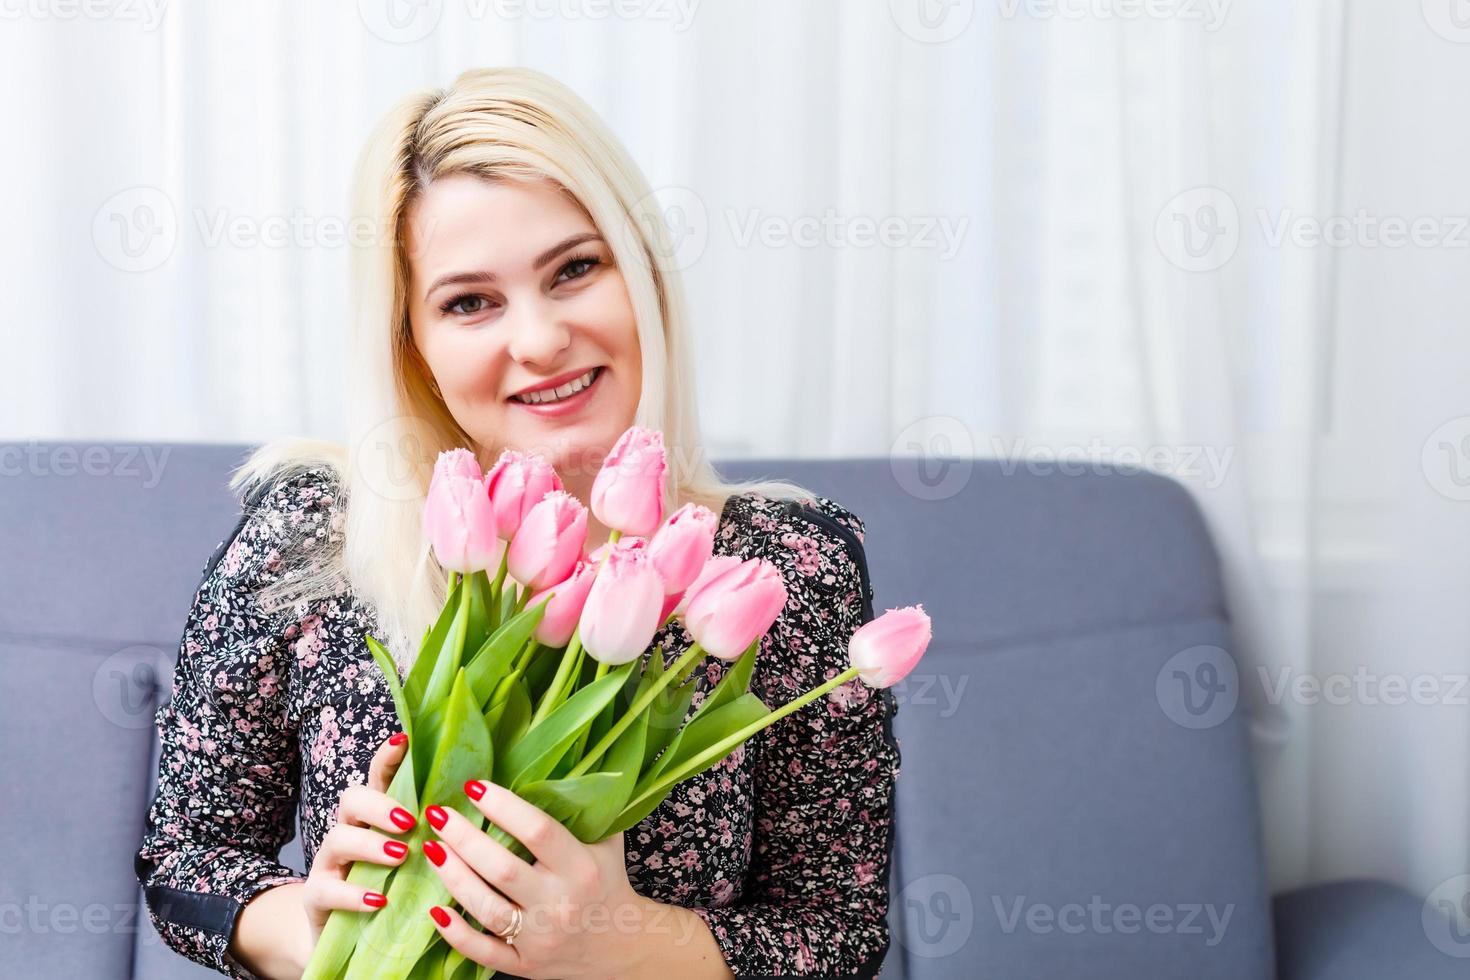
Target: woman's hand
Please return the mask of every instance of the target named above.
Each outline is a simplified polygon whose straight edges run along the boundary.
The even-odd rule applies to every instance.
[[[316,854],[302,893],[302,902],[309,924],[313,949],[332,909],[338,908],[372,912],[386,904],[386,897],[346,881],[352,862],[363,861],[392,866],[400,865],[407,855],[408,845],[368,828],[377,827],[391,834],[406,833],[416,825],[416,818],[385,792],[407,752],[407,737],[400,732],[383,741],[371,760],[367,785],[350,786],[340,795],[337,821],[325,835]]]
[[[455,910],[436,905],[430,913],[449,944],[476,963],[527,978],[586,978],[618,975],[634,966],[651,903],[634,891],[627,877],[622,832],[594,845],[584,844],[556,820],[507,789],[486,781],[470,780],[465,790],[486,818],[524,845],[537,860],[529,864],[454,810],[430,805],[424,815],[443,841],[425,841],[423,849],[451,895],[487,930],[477,931]],[[498,937],[512,927],[516,907],[521,909],[521,927],[512,944]]]

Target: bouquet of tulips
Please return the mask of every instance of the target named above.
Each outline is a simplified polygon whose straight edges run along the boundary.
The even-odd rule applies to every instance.
[[[593,843],[634,826],[656,808],[677,784],[714,766],[759,731],[857,676],[872,687],[890,687],[909,672],[927,647],[931,626],[921,606],[892,610],[856,631],[849,646],[850,668],[774,711],[748,690],[760,642],[788,598],[779,570],[765,560],[712,555],[717,516],[701,505],[685,505],[664,520],[661,512],[666,463],[661,432],[634,427],[623,434],[604,463],[592,487],[591,512],[612,531],[608,543],[585,555],[588,509],[565,491],[555,470],[539,456],[506,451],[486,477],[468,450],[445,451],[437,461],[423,516],[424,531],[450,580],[447,600],[403,682],[389,652],[370,635],[365,641],[386,678],[410,746],[387,792],[412,813],[431,801],[453,809],[529,862],[531,852],[486,819],[464,792],[465,781],[488,776],[558,820],[584,842]],[[446,944],[426,913],[430,906],[456,904],[420,852],[429,832],[421,820],[411,834],[409,856],[396,867],[357,861],[347,880],[388,896],[387,907],[372,914],[338,909],[328,917],[304,979],[411,978],[462,980],[491,974]],[[659,650],[644,658],[658,630],[677,616],[695,641],[670,667]],[[706,654],[731,665],[692,715],[693,671]]]

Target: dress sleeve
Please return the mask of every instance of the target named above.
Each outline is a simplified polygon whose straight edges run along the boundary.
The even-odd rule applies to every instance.
[[[241,517],[234,535],[212,556],[188,616],[173,677],[171,698],[154,713],[160,748],[157,790],[149,808],[144,838],[134,862],[152,921],[167,945],[189,959],[232,977],[256,980],[227,950],[242,906],[266,888],[305,877],[277,860],[281,847],[293,838],[299,775],[296,732],[288,717],[291,653],[279,624],[281,617],[263,610],[255,590],[275,578],[284,540],[311,515],[297,482],[280,483]]]
[[[756,735],[760,742],[752,857],[740,901],[725,907],[693,909],[707,922],[729,966],[738,975],[876,975],[888,948],[888,883],[892,852],[894,787],[902,759],[890,724],[897,705],[891,691],[871,689],[855,678]],[[872,614],[860,518],[819,497],[828,519],[820,525],[797,521],[775,527],[769,540],[789,586],[788,602],[763,644],[752,687],[773,709],[848,668],[847,645],[853,631]],[[834,516],[848,533],[831,528]]]

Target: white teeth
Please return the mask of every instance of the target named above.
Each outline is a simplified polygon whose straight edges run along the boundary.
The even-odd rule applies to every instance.
[[[594,368],[582,376],[568,383],[550,391],[539,391],[524,395],[516,395],[514,399],[527,404],[539,404],[558,401],[578,392],[592,383],[598,369]]]

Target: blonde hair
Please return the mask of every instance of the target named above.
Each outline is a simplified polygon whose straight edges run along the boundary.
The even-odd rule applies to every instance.
[[[344,583],[377,614],[378,636],[406,669],[445,598],[447,578],[421,533],[420,513],[438,453],[458,446],[478,450],[484,467],[493,463],[460,426],[425,377],[410,335],[407,299],[410,267],[405,251],[407,214],[430,183],[451,174],[472,174],[486,180],[548,178],[574,197],[606,240],[629,291],[641,349],[643,383],[634,423],[662,431],[671,462],[665,488],[666,513],[689,501],[721,513],[729,496],[751,490],[776,499],[812,499],[813,492],[788,480],[725,481],[704,454],[696,411],[687,318],[679,272],[670,262],[666,227],[643,173],[595,112],[571,90],[545,74],[522,67],[466,70],[447,88],[416,91],[383,116],[358,158],[353,191],[354,220],[387,231],[371,243],[354,241],[351,256],[353,307],[346,380],[348,444],[308,439],[277,440],[258,447],[231,477],[230,488],[245,494],[316,468],[327,466],[338,478],[345,523],[340,546],[283,551],[283,574],[259,595],[266,604],[309,602],[339,594]]]

